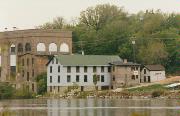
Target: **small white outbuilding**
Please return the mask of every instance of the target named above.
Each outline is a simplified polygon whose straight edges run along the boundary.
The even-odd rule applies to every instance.
[[[149,83],[159,81],[166,79],[165,72],[165,68],[161,65],[144,65],[144,66],[141,71],[141,77],[140,82],[143,83]]]

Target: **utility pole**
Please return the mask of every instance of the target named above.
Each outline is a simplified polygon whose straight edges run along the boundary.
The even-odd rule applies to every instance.
[[[136,45],[135,40],[132,41],[133,49],[133,56],[134,64],[136,62],[135,53],[135,43]]]
[[[83,41],[80,41],[81,52],[83,56],[84,54],[83,45]]]

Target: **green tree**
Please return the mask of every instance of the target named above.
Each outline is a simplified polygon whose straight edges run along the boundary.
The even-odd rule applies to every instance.
[[[41,74],[36,77],[37,87],[37,93],[39,94],[43,94],[47,92],[47,75],[48,74],[45,73]]]

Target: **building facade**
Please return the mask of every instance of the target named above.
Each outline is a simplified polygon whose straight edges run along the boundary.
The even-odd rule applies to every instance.
[[[124,62],[113,62],[111,63],[112,67],[112,89],[120,88],[124,87],[137,85],[140,84],[140,64],[135,63],[131,62],[127,62],[127,60],[122,61]]]
[[[165,68],[161,65],[145,65],[141,71],[141,82],[144,83],[149,83],[159,81],[166,79],[165,72]]]
[[[98,89],[98,90],[109,89],[111,88],[111,65],[108,63],[116,61],[121,61],[121,59],[117,56],[94,55],[58,55],[51,59],[47,66],[47,91],[49,92],[58,93],[62,93],[66,90],[71,86],[77,85],[79,90],[82,91],[89,91],[94,90],[97,85]],[[97,79],[97,84],[95,84],[93,79],[95,75]]]
[[[50,55],[67,54],[71,54],[72,52],[72,32],[70,31],[54,30],[49,30],[33,29],[31,30],[23,30],[9,31],[1,32],[0,35],[0,70],[0,81],[3,82],[8,82],[12,84],[17,88],[26,87],[33,91],[36,91],[36,88],[35,77],[41,73],[46,72],[46,64],[49,60]]]

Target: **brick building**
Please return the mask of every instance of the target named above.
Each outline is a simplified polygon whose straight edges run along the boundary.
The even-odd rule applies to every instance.
[[[0,81],[3,82],[9,82],[13,84],[16,88],[24,87],[28,88],[33,91],[36,91],[36,88],[35,77],[40,74],[44,72],[46,72],[46,63],[48,62],[49,58],[52,55],[65,54],[71,54],[72,52],[72,31],[52,30],[30,29],[32,30],[22,30],[10,31],[0,32]]]

